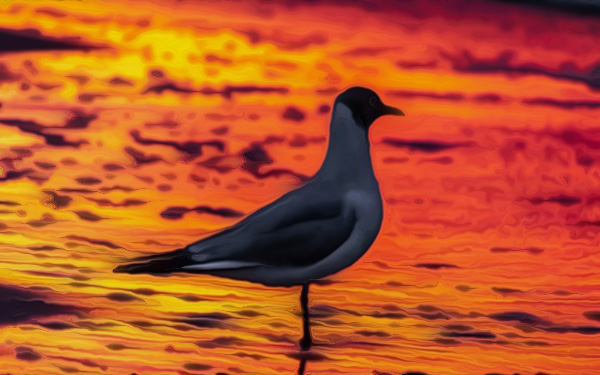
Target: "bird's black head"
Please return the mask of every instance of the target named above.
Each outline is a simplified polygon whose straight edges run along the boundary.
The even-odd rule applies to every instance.
[[[354,117],[368,128],[375,120],[384,115],[391,115],[404,116],[404,113],[399,109],[385,105],[374,91],[363,87],[353,87],[346,90],[336,98],[336,104],[345,104],[352,112]]]

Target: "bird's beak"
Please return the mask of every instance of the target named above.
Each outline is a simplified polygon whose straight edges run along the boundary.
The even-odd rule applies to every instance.
[[[384,105],[383,112],[382,110],[382,115],[388,115],[401,116],[405,116],[404,112],[401,110],[395,107]]]

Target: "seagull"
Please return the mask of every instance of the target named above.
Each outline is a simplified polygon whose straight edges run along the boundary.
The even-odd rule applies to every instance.
[[[178,250],[134,259],[128,263],[115,268],[113,272],[135,274],[145,273],[157,275],[183,272],[205,274],[277,287],[301,286],[300,300],[303,320],[303,335],[298,344],[300,351],[308,351],[312,345],[308,304],[309,284],[351,266],[368,251],[378,234],[382,223],[383,209],[379,186],[372,167],[368,131],[375,120],[384,115],[405,116],[401,110],[384,104],[376,93],[368,88],[352,87],[337,96],[333,107],[328,148],[323,164],[317,173],[302,186],[254,212],[233,226]]]

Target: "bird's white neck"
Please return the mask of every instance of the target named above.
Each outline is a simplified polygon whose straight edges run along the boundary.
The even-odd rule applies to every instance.
[[[374,180],[374,175],[371,162],[368,134],[368,129],[354,118],[350,109],[344,104],[339,103],[335,105],[330,126],[329,143],[325,159],[316,177],[322,180],[331,180],[360,183],[367,182]]]

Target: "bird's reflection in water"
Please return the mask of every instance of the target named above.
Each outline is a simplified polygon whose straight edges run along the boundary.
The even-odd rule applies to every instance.
[[[288,354],[288,357],[298,360],[297,375],[304,375],[306,370],[307,364],[312,361],[320,361],[326,359],[324,355],[317,353],[313,351],[304,351],[302,352],[296,352]]]

